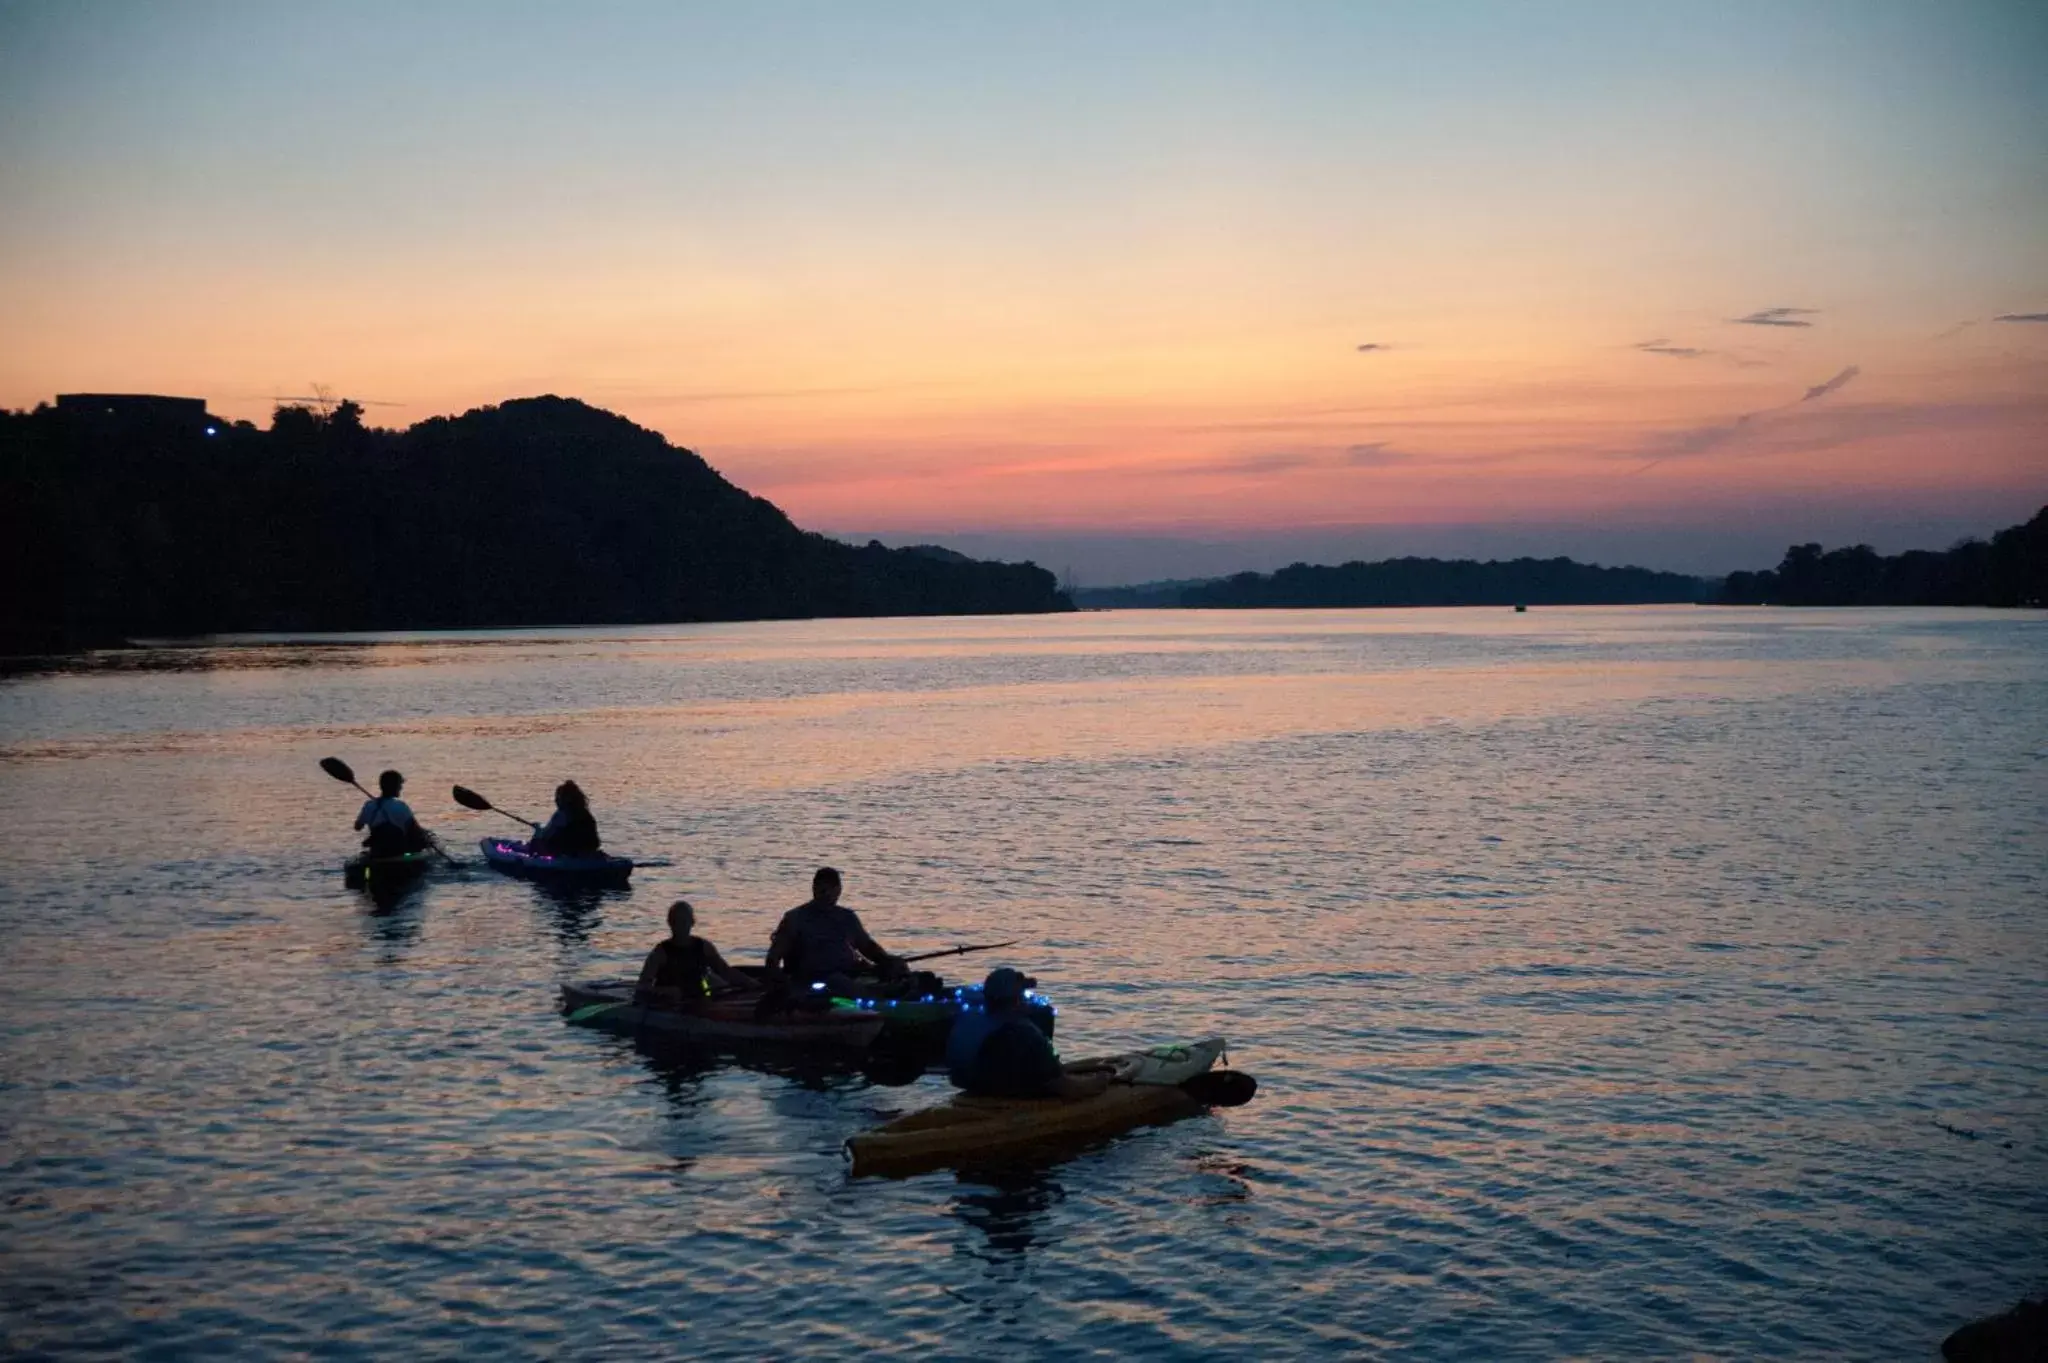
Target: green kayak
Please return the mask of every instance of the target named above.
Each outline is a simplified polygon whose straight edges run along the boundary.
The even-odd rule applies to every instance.
[[[394,856],[373,858],[362,854],[344,863],[344,885],[350,888],[365,889],[390,889],[409,883],[422,875],[437,855],[431,851],[417,851]]]

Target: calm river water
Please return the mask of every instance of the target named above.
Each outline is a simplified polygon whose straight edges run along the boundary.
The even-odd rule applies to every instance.
[[[2048,1280],[2048,620],[2037,613],[1552,609],[1531,611],[1116,613],[1044,618],[853,621],[333,640],[110,655],[0,681],[0,981],[0,1354],[830,1357],[1930,1357],[1945,1331]],[[1066,1054],[1221,1031],[1263,1089],[1250,1106],[1141,1132],[1047,1168],[982,1179],[849,1180],[839,1150],[849,1133],[942,1096],[940,1077],[893,1089],[847,1074],[677,1056],[561,1021],[558,981],[634,969],[679,893],[728,955],[753,957],[820,861],[846,871],[849,901],[895,950],[1023,937],[1002,959],[1032,969],[1058,1001]],[[368,773],[396,764],[423,819],[459,847],[512,826],[448,801],[455,781],[529,814],[566,775],[590,790],[610,847],[675,860],[619,893],[559,899],[478,868],[440,872],[384,915],[339,884],[357,797],[315,767],[330,752]]]

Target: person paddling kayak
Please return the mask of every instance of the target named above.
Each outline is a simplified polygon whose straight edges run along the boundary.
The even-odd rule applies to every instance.
[[[902,975],[907,968],[872,939],[854,911],[838,903],[843,889],[840,873],[832,867],[822,867],[814,874],[812,899],[784,914],[775,930],[764,962],[770,971],[785,971],[787,976],[805,985],[822,981],[833,994],[852,994],[856,987],[853,977],[867,965],[886,978]]]
[[[950,1082],[974,1095],[990,1097],[1080,1099],[1102,1093],[1112,1081],[1106,1072],[1077,1077],[1064,1069],[1049,1039],[1026,1013],[1027,992],[1037,981],[1010,967],[1001,967],[988,974],[983,986],[984,1012],[962,1015],[954,1024],[946,1046]]]
[[[693,935],[695,915],[693,906],[686,900],[677,900],[670,906],[667,916],[671,936],[653,948],[644,964],[636,985],[636,996],[643,1001],[685,1010],[718,993],[757,993],[759,986],[729,966],[712,942]]]
[[[601,839],[586,796],[573,780],[562,782],[555,791],[556,810],[546,825],[533,825],[535,832],[527,845],[528,851],[536,855],[560,857],[589,857],[599,855],[602,849]]]
[[[426,850],[432,843],[431,835],[419,825],[411,808],[400,797],[405,778],[397,770],[386,770],[380,774],[378,781],[380,794],[363,804],[353,826],[356,831],[367,831],[363,844],[371,858],[400,857],[406,853]]]

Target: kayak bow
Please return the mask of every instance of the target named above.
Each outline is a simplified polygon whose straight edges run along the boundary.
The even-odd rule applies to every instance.
[[[1171,1121],[1201,1111],[1209,1101],[1193,1092],[1223,1054],[1224,1040],[1218,1037],[1192,1043],[1165,1046],[1067,1066],[1071,1072],[1109,1068],[1119,1077],[1107,1090],[1083,1099],[1009,1099],[956,1095],[948,1103],[904,1116],[846,1141],[852,1175],[903,1176],[948,1167],[967,1167],[1041,1157],[1144,1125]]]

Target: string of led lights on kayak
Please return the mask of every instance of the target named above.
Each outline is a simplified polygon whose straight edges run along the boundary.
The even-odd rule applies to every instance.
[[[983,1013],[987,1011],[985,1004],[973,1000],[982,992],[977,988],[963,987],[948,991],[943,995],[928,994],[915,998],[887,999],[829,996],[829,1002],[872,1011],[891,1010],[904,1005],[929,1005],[945,1002],[948,996],[962,1012]],[[1048,996],[1027,989],[1023,997],[1027,1009],[1041,1007],[1056,1015],[1058,1010]],[[822,981],[812,983],[811,988],[814,992],[825,992],[828,986]]]

